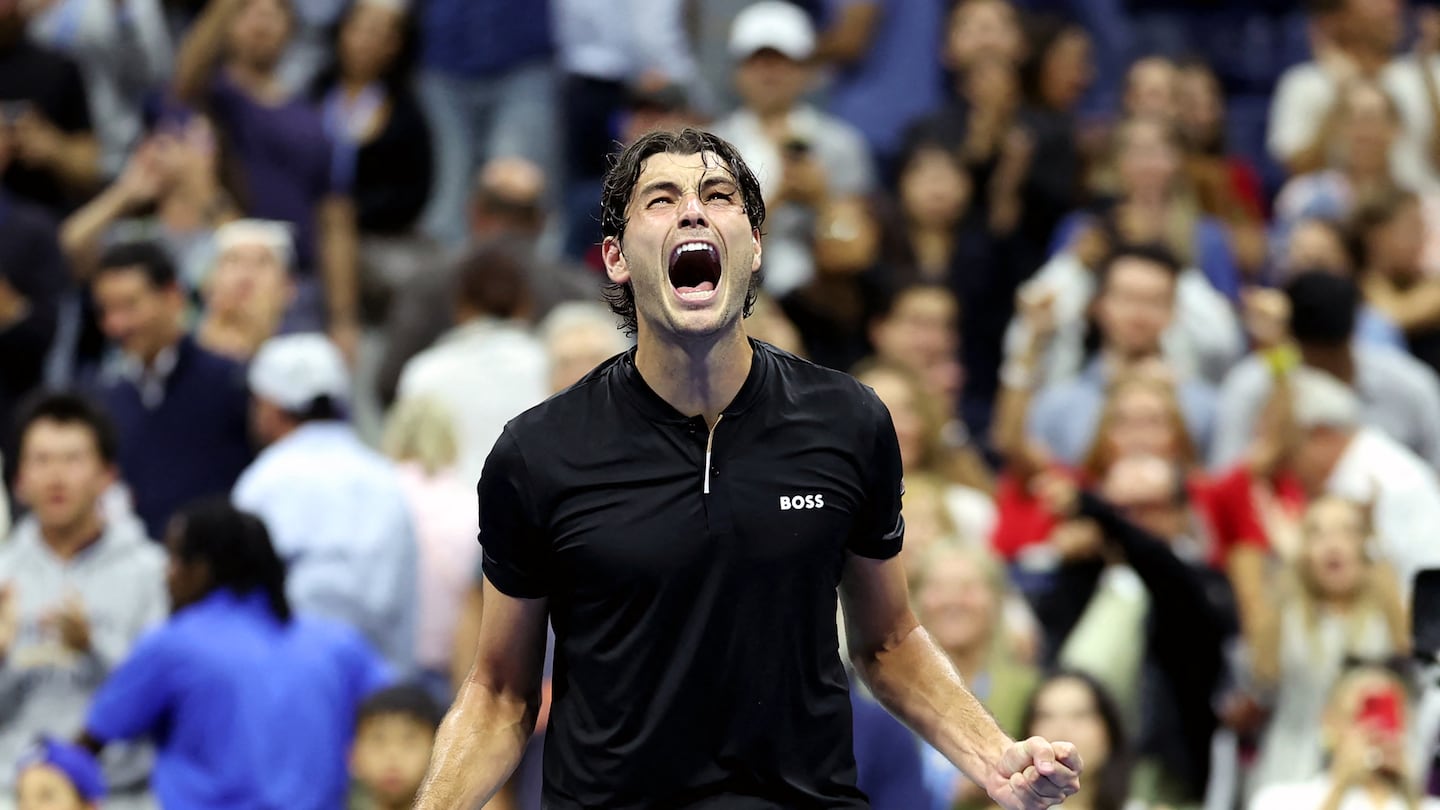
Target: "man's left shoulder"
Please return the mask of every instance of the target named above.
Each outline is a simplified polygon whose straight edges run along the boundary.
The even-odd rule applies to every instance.
[[[879,398],[870,387],[862,383],[851,374],[820,365],[767,343],[756,340],[757,349],[766,354],[782,385],[788,388],[790,396],[804,399],[808,405],[812,402],[829,403],[829,407],[870,407],[879,404]]]

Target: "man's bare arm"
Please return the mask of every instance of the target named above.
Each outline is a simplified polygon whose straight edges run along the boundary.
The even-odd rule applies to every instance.
[[[548,609],[546,599],[516,599],[499,592],[488,581],[484,584],[482,616],[474,663],[438,733],[430,768],[415,805],[416,810],[468,810],[491,799],[516,767],[533,730],[540,704]]]
[[[1016,743],[1009,738],[966,686],[949,660],[918,622],[910,610],[904,568],[898,557],[881,561],[850,555],[841,584],[851,660],[880,703],[948,758],[1005,810],[1036,810],[1054,805],[1078,790],[1081,759],[1073,744],[1032,738]]]
[[[987,788],[1004,779],[998,769],[1000,755],[1012,741],[965,685],[945,653],[933,641],[909,610],[903,574],[898,558],[882,562],[852,555],[847,563],[841,587],[851,659],[858,672],[881,703],[960,768],[975,782]]]

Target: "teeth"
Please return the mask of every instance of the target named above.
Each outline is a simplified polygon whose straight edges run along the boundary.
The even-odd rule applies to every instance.
[[[706,243],[700,242],[693,242],[680,245],[677,249],[677,253],[683,253],[699,251],[709,251],[713,250],[712,246]]]

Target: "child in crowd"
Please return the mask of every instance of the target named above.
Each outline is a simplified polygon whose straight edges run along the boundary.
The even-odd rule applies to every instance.
[[[427,769],[436,732],[444,712],[423,688],[415,686],[399,686],[377,692],[362,704],[358,714],[356,732],[350,755],[350,769],[354,785],[349,806],[350,810],[408,810],[413,804]]]
[[[46,738],[21,757],[18,768],[16,797],[18,810],[97,810],[105,793],[104,777],[97,761],[88,751],[72,744]]]

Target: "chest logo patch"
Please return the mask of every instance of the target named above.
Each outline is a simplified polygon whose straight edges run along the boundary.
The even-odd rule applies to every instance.
[[[781,511],[811,509],[819,509],[824,507],[824,494],[810,494],[787,496],[780,496],[780,507]]]

